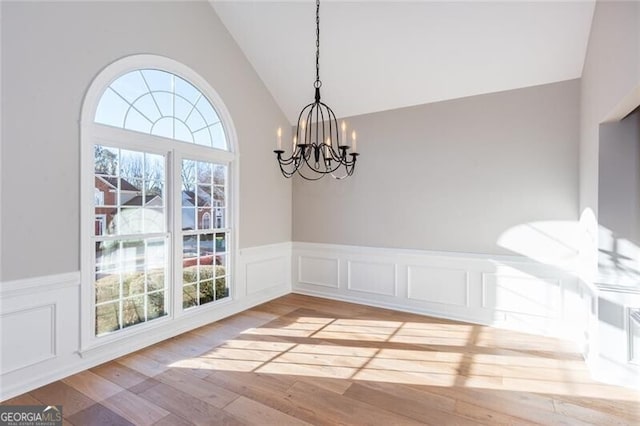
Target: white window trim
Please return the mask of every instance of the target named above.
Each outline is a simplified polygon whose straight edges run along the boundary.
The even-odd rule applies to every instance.
[[[80,118],[80,152],[81,170],[80,197],[81,207],[80,224],[81,246],[81,288],[80,301],[81,329],[80,354],[109,345],[116,341],[126,344],[126,341],[157,327],[171,327],[180,317],[191,317],[202,314],[234,300],[237,279],[240,275],[238,269],[239,243],[239,157],[237,135],[230,114],[221,98],[206,80],[188,67],[174,60],[161,56],[144,54],[124,57],[107,66],[94,78],[84,98]],[[97,105],[104,90],[117,78],[127,72],[144,68],[158,69],[178,75],[198,88],[212,103],[223,125],[228,145],[228,151],[216,150],[216,162],[227,164],[230,183],[228,189],[228,227],[233,229],[228,242],[227,251],[230,255],[229,266],[231,273],[229,297],[219,302],[204,305],[198,309],[182,310],[182,286],[179,268],[173,267],[173,277],[167,290],[172,296],[168,316],[99,337],[95,336],[94,293],[94,273],[93,268],[95,249],[92,245],[94,186],[93,147],[95,143],[159,153],[170,157],[174,154],[168,149],[152,150],[148,142],[158,141],[159,137],[94,123]],[[213,148],[181,142],[181,151],[185,156],[209,157]],[[175,240],[173,253],[169,253],[171,265],[176,265],[176,260],[181,258],[181,245]],[[180,202],[167,203],[173,206],[169,220],[180,220]],[[172,189],[181,187],[180,176],[173,176],[167,169],[167,184],[171,178]],[[126,138],[126,147],[122,135],[134,133],[137,143]],[[167,161],[182,161],[181,155]],[[182,236],[175,234],[172,239],[176,240]]]

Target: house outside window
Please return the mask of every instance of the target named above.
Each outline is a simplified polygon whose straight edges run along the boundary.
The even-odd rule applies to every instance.
[[[94,226],[84,228],[83,237],[90,253],[83,261],[83,273],[92,286],[83,290],[92,295],[83,299],[90,304],[91,331],[83,333],[84,346],[92,346],[100,337],[116,335],[133,326],[142,327],[162,319],[171,320],[186,311],[210,305],[230,297],[233,259],[229,250],[233,245],[234,222],[229,212],[233,210],[229,204],[234,156],[228,136],[230,120],[219,99],[215,107],[211,100],[218,97],[200,77],[185,67],[167,59],[144,55],[144,61],[125,60],[117,74],[103,77],[110,82],[99,89],[95,88],[96,96],[92,120],[83,123],[83,176],[90,174],[94,183],[92,202],[85,210],[84,222],[90,221]],[[159,62],[156,66],[132,66],[137,62]],[[207,91],[197,87],[193,80],[200,82]],[[212,223],[214,204],[216,220]]]

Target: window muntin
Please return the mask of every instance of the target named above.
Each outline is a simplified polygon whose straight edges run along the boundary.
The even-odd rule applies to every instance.
[[[229,232],[222,217],[213,224],[211,220],[213,209],[224,211],[228,184],[228,169],[226,165],[209,162],[184,159],[181,166],[182,200],[181,212],[183,257],[182,261],[183,307],[185,309],[201,305],[228,297],[230,280],[227,247]]]
[[[98,104],[94,122],[125,129],[224,150],[228,150],[227,139],[220,118],[206,96],[191,84],[175,74],[155,69],[141,69],[128,72],[114,80],[104,92]]]
[[[102,193],[104,197],[94,197],[95,223],[101,225],[94,228],[95,253],[95,335],[101,335],[166,315],[168,279],[166,259],[168,234],[166,225],[165,186],[166,157],[160,155],[94,144],[94,193]]]
[[[183,264],[180,260],[183,242],[180,235],[182,222],[180,176],[183,158],[189,157],[201,162],[211,162],[211,182],[195,181],[201,192],[210,190],[210,206],[201,200],[195,202],[194,210],[200,214],[194,222],[197,255],[196,281],[189,282],[196,290],[194,306],[229,297],[231,256],[228,250],[232,234],[228,204],[229,172],[235,160],[220,117],[224,117],[225,126],[231,122],[223,107],[219,116],[205,95],[181,77],[164,71],[144,68],[137,71],[127,72],[107,86],[105,78],[100,77],[104,83],[94,87],[108,87],[101,92],[86,98],[97,100],[88,107],[92,121],[99,125],[82,128],[89,136],[88,152],[84,152],[83,177],[93,173],[94,191],[92,197],[83,182],[83,198],[88,204],[83,217],[89,216],[93,226],[83,226],[83,235],[92,236],[82,265],[90,265],[83,274],[87,281],[102,281],[92,289],[91,296],[83,296],[91,313],[91,327],[83,331],[83,348],[99,344],[95,337],[106,343],[117,340],[125,328],[138,324],[143,327],[153,318],[181,316],[184,290],[180,283],[183,276]],[[137,72],[144,77],[156,74],[158,85],[148,89],[148,94],[132,98],[131,86],[115,84],[123,76]],[[183,75],[191,75],[189,70],[165,58],[154,58]],[[204,87],[216,99],[215,94],[199,76],[193,74],[193,81]],[[150,128],[134,125],[139,119],[158,122]],[[190,137],[180,130],[180,118],[189,126]],[[113,94],[127,106],[124,110],[118,110]],[[223,179],[215,178],[215,166],[223,169]],[[185,122],[187,105],[193,115]],[[154,161],[162,162],[163,168],[152,166]],[[107,151],[100,156],[95,152],[101,149]],[[192,127],[199,122],[203,127]]]

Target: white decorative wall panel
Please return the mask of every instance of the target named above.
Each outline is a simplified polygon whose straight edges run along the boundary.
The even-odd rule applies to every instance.
[[[287,267],[289,262],[287,258],[283,257],[279,257],[250,263],[246,263],[246,284],[247,294],[251,294],[259,292],[275,286],[284,285],[287,283],[287,277],[291,274]]]
[[[466,270],[438,268],[412,265],[408,267],[408,299],[451,305],[464,306],[469,306],[469,274]]]
[[[55,305],[50,304],[41,306],[30,307],[0,315],[1,344],[2,352],[0,366],[0,371],[4,374],[47,360],[55,356]]]
[[[559,317],[561,302],[561,287],[560,280],[555,279],[509,275],[498,273],[483,273],[482,278],[483,287],[482,302],[483,307],[501,311],[552,318]]]
[[[349,290],[388,296],[396,296],[397,291],[396,264],[353,261],[347,261],[348,279],[348,288]]]
[[[317,257],[299,256],[298,261],[298,282],[326,287],[339,288],[339,264],[338,259],[326,257]]]
[[[294,292],[447,318],[520,330],[526,332],[546,334],[575,340],[581,345],[588,334],[585,330],[589,305],[585,300],[588,294],[583,289],[584,284],[570,271],[565,271],[554,265],[545,265],[521,256],[502,256],[365,247],[307,243],[293,243],[293,268],[297,273],[297,279],[291,284]]]

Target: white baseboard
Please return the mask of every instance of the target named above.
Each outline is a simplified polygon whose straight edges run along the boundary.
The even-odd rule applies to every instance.
[[[237,275],[232,292],[232,299],[220,301],[195,311],[162,320],[161,324],[110,343],[80,350],[81,319],[80,308],[80,273],[76,272],[0,283],[0,323],[2,355],[0,363],[0,402],[31,390],[185,332],[240,312],[291,292],[291,243],[282,243],[239,250]]]

